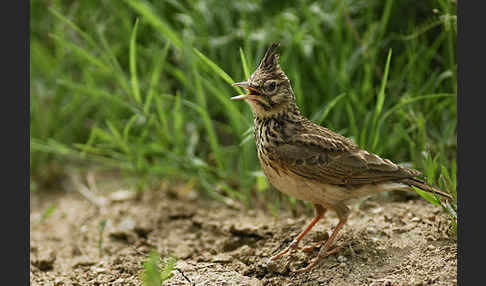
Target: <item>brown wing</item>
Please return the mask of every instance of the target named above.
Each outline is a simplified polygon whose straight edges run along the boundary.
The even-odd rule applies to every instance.
[[[361,149],[349,139],[341,136],[337,136],[328,129],[323,130],[333,136],[326,136],[316,135],[318,132],[299,134],[292,136],[286,143],[274,148],[271,153],[274,158],[282,162],[283,167],[296,174],[306,178],[334,184],[343,184],[352,185],[374,183],[383,181],[413,177],[420,175],[419,171],[399,166],[388,160],[383,159],[376,155]]]

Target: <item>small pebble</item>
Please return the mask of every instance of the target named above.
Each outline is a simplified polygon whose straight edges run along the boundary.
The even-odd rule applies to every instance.
[[[383,207],[378,207],[373,209],[370,211],[374,214],[377,214],[382,212],[383,211]]]
[[[116,286],[121,286],[125,285],[125,282],[123,278],[118,278],[117,280],[113,281],[113,284],[111,285]]]
[[[339,255],[337,259],[339,262],[343,263],[347,261],[347,258],[345,256]]]
[[[376,228],[369,226],[371,227],[367,227],[366,229],[368,233],[376,233]]]
[[[105,268],[97,267],[93,269],[94,272],[98,274],[103,273],[107,272],[106,271],[106,270]]]
[[[212,262],[218,263],[216,262],[225,263],[232,261],[232,257],[228,254],[224,253],[220,253],[212,257]]]
[[[121,202],[135,199],[136,197],[136,192],[128,190],[119,190],[121,191],[116,191],[110,194],[109,197],[112,202]]]

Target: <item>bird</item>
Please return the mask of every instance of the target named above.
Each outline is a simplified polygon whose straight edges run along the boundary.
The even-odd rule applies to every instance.
[[[284,194],[310,203],[314,206],[315,216],[285,249],[270,257],[269,261],[276,260],[298,249],[309,251],[319,247],[318,255],[309,262],[307,266],[297,270],[290,270],[294,273],[306,272],[318,265],[330,255],[339,252],[339,247],[331,249],[332,244],[341,228],[346,224],[350,211],[345,202],[349,199],[367,195],[395,190],[414,191],[413,187],[453,200],[451,196],[445,192],[428,184],[419,178],[420,171],[400,165],[360,148],[353,140],[315,123],[302,115],[297,105],[290,81],[278,63],[279,55],[276,49],[281,45],[277,42],[271,44],[256,69],[246,81],[231,84],[243,88],[248,93],[231,97],[232,100],[245,100],[253,110],[254,124],[254,137],[259,161],[263,172],[270,184]],[[329,210],[335,211],[339,221],[327,240],[302,248],[298,244],[302,239],[324,215]]]

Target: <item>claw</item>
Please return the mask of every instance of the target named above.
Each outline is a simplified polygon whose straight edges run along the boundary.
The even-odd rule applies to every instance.
[[[306,272],[310,270],[315,267],[318,263],[318,259],[317,258],[313,260],[312,260],[310,264],[307,266],[303,268],[295,270],[296,269],[291,269],[291,273],[296,274]]]
[[[307,252],[309,252],[317,248],[320,248],[321,247],[323,243],[322,242],[319,242],[315,243],[309,246],[307,246],[303,248],[302,247],[302,251]]]
[[[306,272],[310,270],[319,264],[323,262],[326,257],[333,254],[338,252],[341,248],[339,247],[327,252],[326,252],[323,254],[319,253],[319,255],[309,263],[310,264],[305,267],[300,269],[295,270],[291,270],[292,273],[301,273]]]
[[[342,246],[338,246],[340,247],[335,247],[335,248],[329,251],[326,251],[322,253],[320,252],[317,257],[313,260],[311,261],[309,265],[303,268],[296,270],[291,269],[291,273],[299,273],[306,272],[310,270],[316,266],[320,264],[324,261],[324,258],[337,253],[342,249]]]
[[[298,246],[298,242],[300,241],[294,240],[293,240],[289,246],[285,249],[279,253],[271,257],[270,256],[270,260],[276,260],[283,256],[287,254],[292,250],[297,250],[301,248]]]

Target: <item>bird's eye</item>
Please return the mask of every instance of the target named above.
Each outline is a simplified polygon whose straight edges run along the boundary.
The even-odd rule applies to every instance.
[[[265,86],[265,88],[267,92],[271,92],[275,91],[277,87],[277,83],[274,81],[272,81],[268,83]]]

